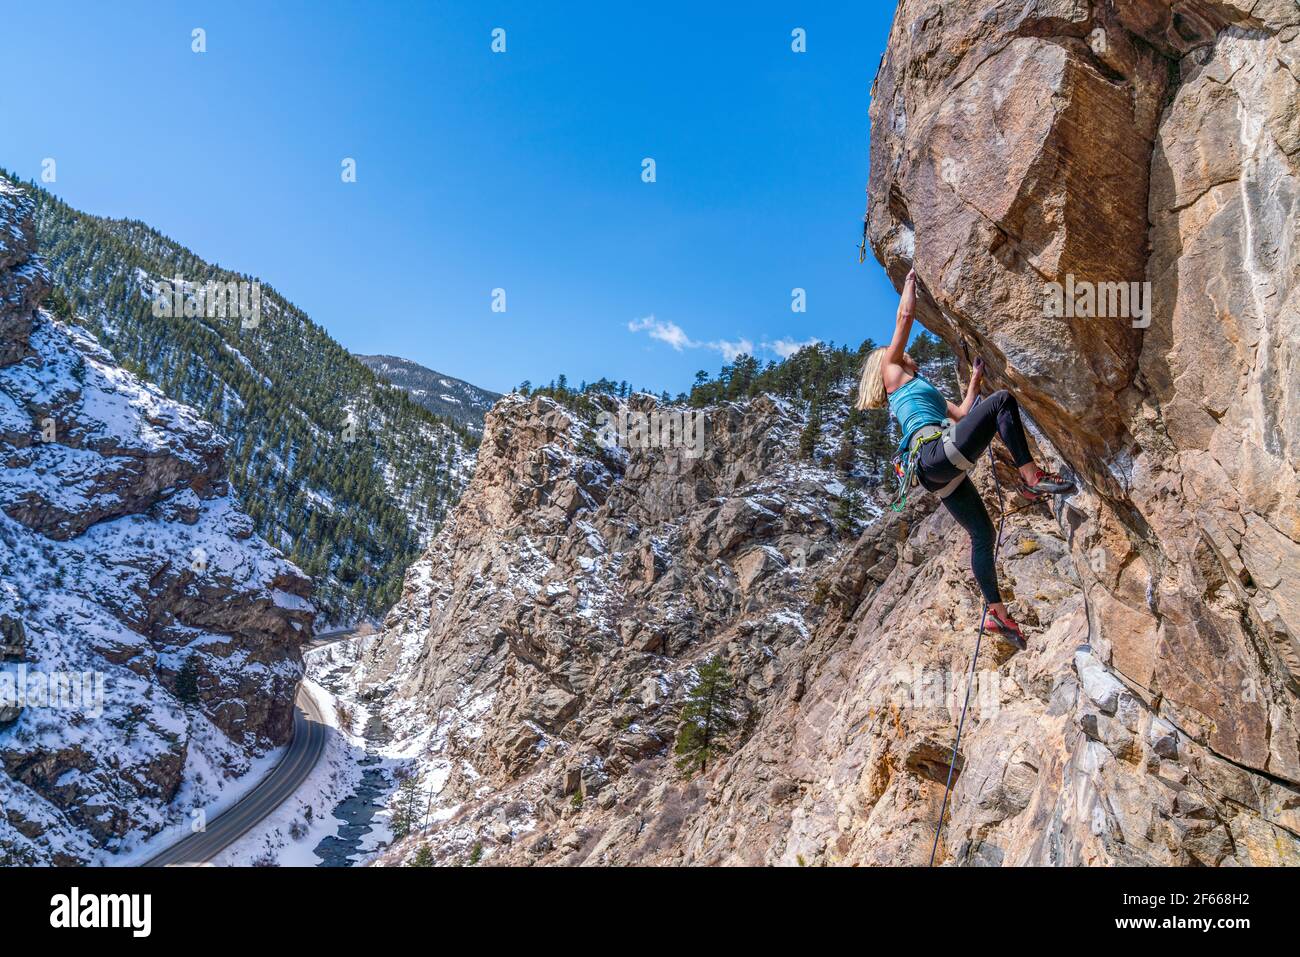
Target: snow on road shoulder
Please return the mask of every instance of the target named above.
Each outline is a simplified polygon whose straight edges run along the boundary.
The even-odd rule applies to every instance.
[[[356,751],[365,749],[360,738],[339,727],[336,699],[326,690],[305,678],[301,687],[314,699],[329,730],[325,751],[314,769],[293,795],[268,817],[211,861],[214,866],[317,866],[321,860],[312,852],[324,838],[337,835],[341,822],[330,812],[354,790],[361,777]]]
[[[307,674],[301,686],[313,699],[329,730],[325,751],[314,770],[287,802],[213,860],[215,866],[272,866],[315,867],[324,862],[315,850],[328,838],[340,838],[345,821],[334,815],[341,803],[368,793],[362,780],[368,770],[383,775],[382,789],[374,797],[374,813],[368,822],[369,828],[347,858],[352,865],[364,863],[391,841],[390,808],[385,807],[395,785],[392,770],[408,762],[384,749],[377,751],[364,734],[373,716],[356,694],[356,686],[338,680],[339,655],[357,654],[367,638],[366,634],[303,651]]]
[[[98,864],[114,866],[140,866],[172,845],[189,836],[201,822],[210,822],[239,802],[269,775],[285,755],[287,748],[281,746],[251,761],[249,770],[238,778],[228,779],[207,766],[207,774],[203,774],[203,765],[207,765],[206,752],[196,749],[187,755],[187,773],[181,791],[173,802],[174,807],[202,808],[202,817],[191,815],[190,819],[167,827],[128,851],[116,854],[102,852]],[[195,796],[202,790],[195,784],[195,780],[209,782],[207,796],[200,800]]]

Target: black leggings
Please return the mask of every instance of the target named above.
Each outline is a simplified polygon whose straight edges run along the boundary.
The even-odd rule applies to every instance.
[[[1000,435],[1018,468],[1032,461],[1021,420],[1017,401],[1008,391],[1001,390],[980,401],[971,412],[956,424],[952,438],[963,456],[974,464],[987,449],[995,434]],[[970,537],[972,570],[986,603],[1001,602],[996,574],[995,557],[996,538],[994,527],[980,496],[971,480],[967,477],[942,502]],[[924,444],[918,459],[920,482],[932,492],[941,489],[959,475],[961,471],[947,460],[941,439]]]

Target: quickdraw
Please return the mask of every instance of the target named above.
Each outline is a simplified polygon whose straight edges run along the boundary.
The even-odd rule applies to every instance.
[[[924,428],[919,430],[907,451],[895,455],[891,462],[899,487],[895,501],[890,507],[892,511],[899,512],[905,508],[910,489],[918,485],[919,481],[916,467],[921,448],[927,443],[943,437],[945,431],[936,428],[934,432],[927,432]]]

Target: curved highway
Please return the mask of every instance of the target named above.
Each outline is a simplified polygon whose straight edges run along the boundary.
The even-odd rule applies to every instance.
[[[204,831],[188,835],[144,863],[148,867],[196,865],[206,863],[246,834],[292,796],[307,779],[324,753],[329,727],[312,696],[301,683],[296,694],[293,735],[285,754],[265,778],[235,804],[207,823]],[[311,650],[351,637],[353,630],[318,637],[304,645],[304,650]]]

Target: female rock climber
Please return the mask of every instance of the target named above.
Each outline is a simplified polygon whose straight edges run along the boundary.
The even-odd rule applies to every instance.
[[[983,376],[983,360],[977,360],[962,404],[948,402],[941,392],[919,374],[917,362],[904,350],[911,334],[916,297],[916,275],[911,270],[906,278],[891,344],[870,353],[860,379],[857,407],[863,410],[888,406],[899,423],[903,438],[900,452],[909,458],[921,485],[939,495],[947,509],[970,536],[972,571],[987,604],[990,630],[1018,648],[1025,648],[1023,635],[1002,601],[996,577],[994,526],[972,481],[966,474],[998,433],[1010,452],[1022,478],[1021,491],[1028,498],[1072,492],[1073,484],[1036,466],[1030,454],[1015,397],[1003,389],[976,403]]]

